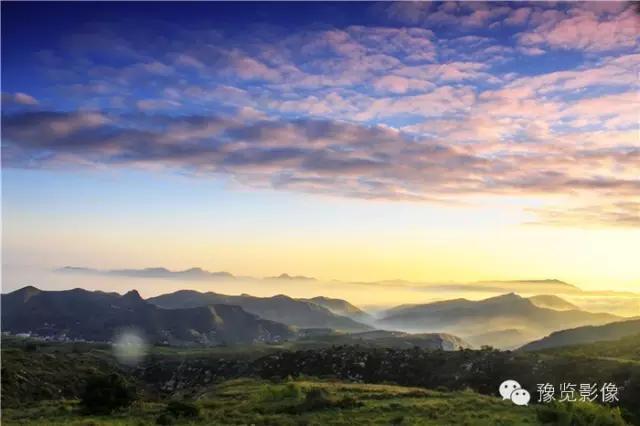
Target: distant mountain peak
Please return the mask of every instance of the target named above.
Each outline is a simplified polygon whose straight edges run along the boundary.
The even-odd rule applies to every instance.
[[[143,301],[143,299],[137,290],[133,289],[123,295],[123,297],[128,299],[135,300]]]
[[[344,299],[332,298],[324,296],[316,296],[316,297],[305,299],[297,299],[299,300],[309,302],[322,307],[337,315],[345,316],[361,322],[368,323],[373,322],[373,317]]]
[[[290,296],[283,294],[278,294],[273,296],[272,295],[272,299],[276,299],[293,300]]]
[[[507,302],[526,301],[528,302],[528,300],[513,292],[509,292],[504,294],[481,300],[481,302],[496,302],[503,303]]]
[[[24,302],[28,301],[30,298],[42,292],[41,290],[33,286],[29,285],[26,286],[15,291],[10,294],[20,295]]]
[[[315,281],[316,279],[315,278],[301,275],[297,275],[293,276],[287,273],[283,273],[279,275],[274,277],[269,277],[266,279],[279,280],[311,280]]]
[[[26,286],[14,291],[15,293],[24,292],[40,292],[41,290],[36,287],[31,285],[28,285]]]
[[[576,305],[562,298],[555,295],[544,294],[533,296],[528,298],[533,304],[539,307],[552,309],[559,310],[577,310],[581,309]]]

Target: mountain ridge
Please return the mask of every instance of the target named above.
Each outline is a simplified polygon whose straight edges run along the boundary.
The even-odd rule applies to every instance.
[[[537,306],[543,308],[547,308],[557,310],[580,310],[580,307],[564,299],[554,295],[537,295],[526,298]]]
[[[299,298],[298,300],[310,302],[324,307],[335,314],[348,317],[356,321],[365,323],[366,324],[372,323],[375,319],[369,313],[352,304],[346,300],[337,298],[331,298],[323,296],[318,296],[310,298]]]
[[[558,329],[558,324],[573,326],[590,325],[598,325],[623,319],[622,317],[601,313],[594,313],[578,310],[568,310],[562,311],[538,307],[531,301],[514,293],[502,295],[476,301],[464,299],[455,299],[423,304],[392,308],[377,322],[378,326],[387,327],[413,332],[448,332],[464,336],[475,336],[504,329],[506,324],[510,329],[519,329],[525,332],[522,336],[542,336]]]
[[[335,314],[328,309],[315,303],[293,298],[286,295],[279,295],[268,297],[259,297],[247,295],[235,296],[227,295],[211,292],[199,292],[195,290],[178,290],[178,291],[157,296],[147,299],[151,303],[164,308],[170,309],[200,306],[222,301],[228,304],[240,306],[248,312],[254,313],[260,317],[300,328],[329,328],[344,331],[364,331],[371,330],[370,326],[358,322],[348,317]]]
[[[27,333],[63,339],[110,342],[120,331],[131,329],[137,330],[153,343],[163,343],[181,346],[198,345],[210,346],[230,344],[251,343],[258,341],[279,341],[294,336],[294,330],[283,324],[263,319],[236,306],[221,304],[173,310],[162,309],[144,300],[135,289],[123,295],[78,289],[51,291],[38,290],[37,295],[28,287],[1,296],[2,331],[14,333]],[[33,294],[28,299],[25,294]]]
[[[640,318],[618,321],[598,326],[591,325],[556,331],[541,339],[527,343],[527,344],[518,349],[524,351],[532,351],[574,345],[598,342],[599,341],[610,341],[615,340],[632,335],[640,334]]]

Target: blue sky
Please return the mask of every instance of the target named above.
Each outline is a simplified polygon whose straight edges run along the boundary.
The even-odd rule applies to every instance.
[[[589,3],[165,3],[6,3],[2,5],[2,124],[4,264],[45,268],[78,262],[95,267],[145,266],[173,262],[174,267],[202,266],[258,275],[281,271],[326,277],[438,279],[519,278],[524,269],[537,276],[554,275],[598,285],[608,279],[626,287],[636,282],[628,256],[623,252],[609,269],[588,267],[598,255],[638,244],[640,147],[637,124],[638,13],[625,2]],[[505,235],[499,254],[510,258],[515,248],[530,245],[545,258],[534,262],[526,251],[509,265],[487,262],[490,235]],[[563,259],[546,259],[543,237],[567,239]],[[170,252],[145,252],[141,240],[157,247],[176,240],[186,254],[172,258]],[[351,261],[332,258],[336,242],[347,238],[344,251],[362,251]],[[119,235],[124,254],[104,256],[119,250],[108,235]],[[591,240],[606,244],[597,250],[588,249]]]

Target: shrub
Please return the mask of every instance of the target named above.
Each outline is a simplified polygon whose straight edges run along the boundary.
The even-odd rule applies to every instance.
[[[195,405],[191,403],[183,401],[170,401],[166,408],[166,412],[174,417],[194,418],[199,417],[200,413],[199,408]]]
[[[537,418],[544,424],[558,426],[624,426],[628,424],[623,419],[619,408],[614,409],[591,403],[577,402],[575,403],[555,403],[541,406],[537,408]]]
[[[340,399],[332,398],[326,389],[321,388],[314,388],[307,391],[304,400],[296,409],[297,413],[324,409],[333,408],[347,409],[357,407],[364,405],[361,402],[350,396],[347,396]]]
[[[314,410],[327,408],[331,407],[335,404],[330,397],[329,393],[323,388],[314,388],[306,392],[305,399],[302,405],[307,410]]]
[[[280,401],[284,399],[290,399],[299,400],[302,396],[302,392],[300,388],[297,384],[293,383],[287,383],[285,386],[277,385],[273,386],[273,385],[266,386],[261,389],[260,395],[260,399],[264,401]]]
[[[116,374],[104,376],[96,376],[89,378],[80,397],[80,402],[84,411],[89,414],[109,414],[116,410],[130,406],[136,398],[135,390],[132,386],[128,385],[122,377]]]
[[[173,425],[175,421],[174,417],[168,414],[164,413],[162,414],[156,418],[156,424],[160,425],[165,426]]]
[[[400,415],[391,419],[390,422],[393,425],[399,425],[403,423],[404,421],[404,416]]]
[[[355,398],[350,396],[345,396],[334,403],[333,405],[338,408],[345,409],[351,408],[358,407],[363,405],[363,403],[359,401]]]

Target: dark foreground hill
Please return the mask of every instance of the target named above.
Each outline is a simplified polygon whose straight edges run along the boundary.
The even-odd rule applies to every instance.
[[[262,319],[236,306],[219,304],[192,308],[169,310],[160,308],[143,300],[135,290],[121,296],[115,293],[93,292],[81,289],[62,291],[43,291],[33,287],[27,287],[2,296],[2,332],[27,333],[64,339],[82,339],[92,341],[111,341],[119,331],[134,329],[141,333],[149,342],[177,345],[214,345],[277,341],[291,337],[294,333],[288,326],[272,321]]]
[[[640,397],[640,364],[607,359],[529,352],[506,352],[491,350],[472,350],[444,351],[415,348],[409,349],[368,348],[350,345],[298,351],[278,351],[265,356],[245,357],[224,355],[218,350],[154,348],[151,354],[136,367],[121,366],[113,358],[109,345],[42,343],[11,339],[2,345],[2,389],[3,425],[6,421],[6,410],[14,408],[24,424],[63,424],[67,423],[26,422],[28,413],[41,402],[59,399],[76,400],[85,382],[91,375],[116,372],[127,377],[139,390],[144,401],[157,401],[191,398],[200,401],[210,392],[217,397],[206,405],[213,409],[229,407],[232,401],[219,393],[225,386],[222,382],[233,379],[235,383],[248,383],[247,378],[263,378],[272,383],[317,377],[330,379],[340,388],[351,386],[343,382],[388,384],[433,389],[443,392],[460,391],[470,396],[476,392],[496,398],[499,384],[506,378],[515,379],[535,397],[537,383],[605,383],[613,381],[621,387],[619,406],[632,425],[637,423],[640,408],[637,403]],[[374,409],[375,419],[393,409],[391,402],[377,408],[368,403],[385,399],[382,395],[353,395],[353,400],[332,403],[326,399],[306,410],[304,405],[289,406],[290,388],[272,392],[259,383],[250,380],[255,393],[251,396],[242,391],[236,395],[247,403],[236,408],[243,413],[251,413],[253,403],[271,401],[278,405],[288,417],[269,417],[273,424],[299,424],[300,416],[309,411],[327,414],[326,422],[313,424],[336,424],[335,420],[345,416],[339,424],[353,424],[353,417]],[[475,422],[484,408],[476,403],[432,410],[427,408],[438,403],[433,394],[415,392],[405,397],[416,398],[402,408],[406,410],[426,402],[425,408],[406,412],[407,420],[427,416],[428,422],[411,421],[407,424],[522,424],[515,419],[483,417],[486,422]],[[226,412],[226,416],[235,420],[232,424],[265,424],[264,419],[235,417],[242,414]],[[507,401],[499,403],[506,409],[502,414],[523,412]],[[69,410],[50,410],[40,415],[69,415]],[[268,416],[279,412],[265,411],[268,406],[260,406],[260,414]],[[219,424],[222,417],[208,423],[204,419],[202,424]],[[371,424],[394,424],[386,416],[384,421]],[[569,424],[623,424],[619,423],[596,423],[592,422]],[[146,418],[143,424],[153,424],[153,418]],[[255,354],[252,346],[247,355]],[[120,424],[135,424],[124,420]],[[446,399],[454,395],[442,395]]]
[[[257,297],[248,295],[232,296],[209,292],[203,293],[191,290],[183,290],[146,299],[151,303],[165,309],[189,308],[221,303],[239,306],[243,309],[262,318],[301,328],[325,328],[342,331],[354,332],[371,330],[372,328],[347,317],[335,314],[323,306],[309,301],[299,300],[283,295],[279,295],[271,297]]]
[[[527,344],[520,349],[527,351],[539,350],[572,345],[615,340],[628,336],[636,335],[640,334],[640,319],[616,322],[600,326],[587,326],[564,330],[555,332],[544,338]]]

